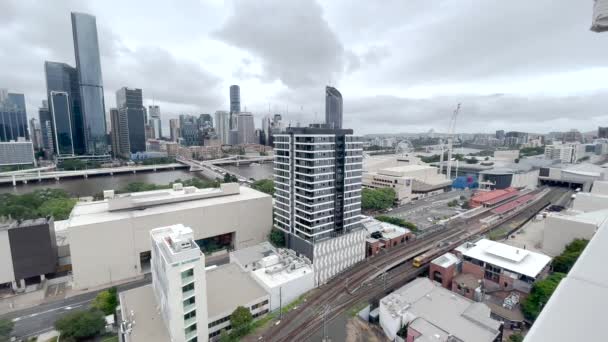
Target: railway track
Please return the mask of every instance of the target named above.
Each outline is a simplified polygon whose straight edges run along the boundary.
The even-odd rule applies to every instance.
[[[551,189],[545,196],[524,208],[505,217],[489,225],[480,224],[479,219],[492,216],[488,211],[475,217],[456,223],[451,227],[428,234],[423,238],[401,248],[392,249],[383,254],[367,259],[355,265],[316,290],[299,308],[284,315],[280,324],[273,327],[257,340],[264,341],[301,341],[309,338],[322,327],[323,322],[331,321],[358,303],[382,298],[387,291],[403,285],[425,272],[428,267],[429,260],[421,267],[415,269],[408,261],[418,255],[434,248],[440,253],[450,250],[455,246],[499,227],[511,221],[527,220],[548,205],[562,198],[565,192],[558,189]],[[438,242],[450,240],[445,246],[437,246]]]

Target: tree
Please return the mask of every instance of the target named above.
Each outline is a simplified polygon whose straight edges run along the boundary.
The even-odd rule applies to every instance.
[[[537,281],[533,286],[529,296],[524,301],[523,299],[521,307],[523,313],[527,320],[533,321],[537,318],[544,306],[548,301],[550,297],[557,287],[559,283],[567,274],[557,272],[552,274],[544,280]]]
[[[389,208],[393,205],[396,196],[395,191],[391,188],[382,188],[378,189],[362,189],[362,208],[370,210],[381,210]]]
[[[469,164],[476,164],[480,161],[475,157],[471,157],[473,158],[466,159],[466,163]]]
[[[252,183],[251,187],[256,190],[272,195],[274,194],[274,181],[270,179],[261,179],[263,180],[259,180]]]
[[[224,176],[223,182],[225,183],[238,182],[238,177],[229,173],[225,173]]]
[[[106,316],[114,313],[119,303],[118,302],[117,291],[116,287],[112,287],[107,290],[100,292],[94,300],[92,305],[96,308],[103,312]]]
[[[515,333],[509,336],[509,342],[523,342],[524,338],[521,334],[517,333]]]
[[[555,272],[559,272],[568,273],[575,263],[587,244],[589,240],[581,239],[574,239],[571,243],[567,245],[564,251],[559,256],[555,257],[552,263],[553,269]]]
[[[77,200],[70,198],[65,191],[58,189],[44,189],[21,195],[8,194],[0,194],[0,217],[10,217],[14,219],[31,219],[48,216],[52,216],[57,220],[63,220],[68,218],[71,211]]]
[[[96,309],[92,309],[87,311],[78,311],[69,313],[55,322],[55,327],[61,334],[62,340],[71,338],[77,341],[80,341],[92,338],[99,335],[104,331],[105,325],[105,321],[104,314],[100,311]]]
[[[12,332],[14,325],[14,324],[11,320],[3,319],[1,320],[0,321],[0,341],[2,342],[9,341],[11,332]]]
[[[246,308],[242,306],[238,306],[233,312],[230,317],[231,325],[234,332],[240,335],[242,331],[246,330],[249,325],[253,320],[253,317],[250,311]]]
[[[379,215],[375,217],[375,219],[380,221],[385,222],[392,224],[409,229],[412,231],[416,231],[418,227],[414,224],[401,218],[387,216],[385,215]]]
[[[470,203],[467,201],[466,201],[461,204],[461,208],[467,210],[471,209]]]
[[[278,247],[285,247],[285,237],[283,232],[275,228],[273,228],[270,233],[269,235],[269,239],[272,244]]]

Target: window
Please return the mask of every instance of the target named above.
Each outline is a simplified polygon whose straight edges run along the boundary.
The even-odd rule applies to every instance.
[[[192,268],[185,271],[181,272],[181,278],[184,279],[191,277],[194,275],[194,269]]]
[[[184,319],[185,321],[191,318],[197,317],[196,316],[196,311],[194,311],[196,310],[192,311],[184,315]]]
[[[194,290],[194,283],[191,283],[182,287],[182,293],[184,293]]]
[[[185,331],[186,335],[194,331],[196,331],[197,327],[196,328],[196,323],[192,325],[185,329]]]

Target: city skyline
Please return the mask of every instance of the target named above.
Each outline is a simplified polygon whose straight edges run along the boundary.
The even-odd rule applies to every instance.
[[[551,18],[543,18],[545,27],[559,27],[560,43],[547,39],[556,32],[539,32],[536,20],[550,4],[547,0],[524,5],[488,3],[478,10],[449,1],[440,9],[437,5],[388,4],[383,6],[355,3],[350,14],[340,14],[339,3],[321,4],[310,1],[270,4],[274,11],[265,11],[263,7],[235,2],[225,6],[219,3],[196,4],[188,3],[180,8],[160,4],[146,8],[135,4],[127,6],[119,14],[112,10],[112,4],[65,2],[33,8],[29,4],[9,1],[2,4],[2,12],[12,14],[1,24],[8,34],[1,42],[29,56],[16,62],[3,56],[0,61],[15,68],[2,68],[0,76],[6,83],[1,86],[26,95],[29,117],[33,117],[45,91],[41,66],[44,60],[56,60],[75,65],[69,19],[69,11],[82,11],[97,17],[106,104],[114,102],[114,92],[124,85],[143,89],[146,94],[144,105],[150,104],[152,97],[163,110],[163,129],[168,129],[168,120],[182,114],[213,113],[217,110],[230,110],[226,90],[232,84],[239,84],[248,97],[241,103],[259,119],[270,111],[283,113],[285,122],[319,122],[324,114],[323,87],[329,84],[338,88],[348,100],[344,108],[344,127],[353,127],[358,134],[436,131],[442,131],[455,104],[462,101],[460,132],[492,132],[497,129],[543,132],[576,128],[582,131],[590,130],[608,120],[606,113],[608,91],[602,82],[608,72],[607,62],[600,57],[606,52],[606,35],[595,35],[588,30],[591,8],[582,4],[561,4]],[[240,26],[241,18],[268,13],[284,13],[287,19],[294,10],[310,14],[309,22],[285,23],[285,32],[269,32],[257,20]],[[166,11],[185,25],[166,25],[172,29],[157,32],[157,28],[142,24],[136,28],[131,15],[137,10],[146,18],[162,17]],[[393,13],[402,13],[402,21],[378,20],[391,23],[381,28],[360,13],[375,10],[381,18],[390,19]],[[281,43],[300,44],[293,49],[305,57],[301,60],[273,48]],[[467,15],[481,18],[451,32],[445,29]],[[317,36],[313,42],[286,38],[292,34]],[[506,30],[512,24],[508,16],[516,13],[521,22],[516,29]],[[256,36],[268,36],[273,44],[257,44]],[[480,33],[487,22],[495,22],[493,31]],[[167,87],[156,83],[157,75],[175,86]],[[379,38],[372,44],[363,42],[370,35]],[[355,35],[353,25],[362,28],[361,38]],[[440,38],[447,43],[437,45],[430,43]],[[201,16],[208,19],[203,27],[199,25]],[[128,79],[121,71],[130,69]],[[425,20],[436,13],[436,20]],[[366,122],[373,115],[375,122]]]

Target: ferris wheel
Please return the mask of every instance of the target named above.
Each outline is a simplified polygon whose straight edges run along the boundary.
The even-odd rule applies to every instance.
[[[408,140],[402,140],[396,145],[395,150],[395,154],[406,154],[410,153],[414,151],[414,147],[410,141]]]

